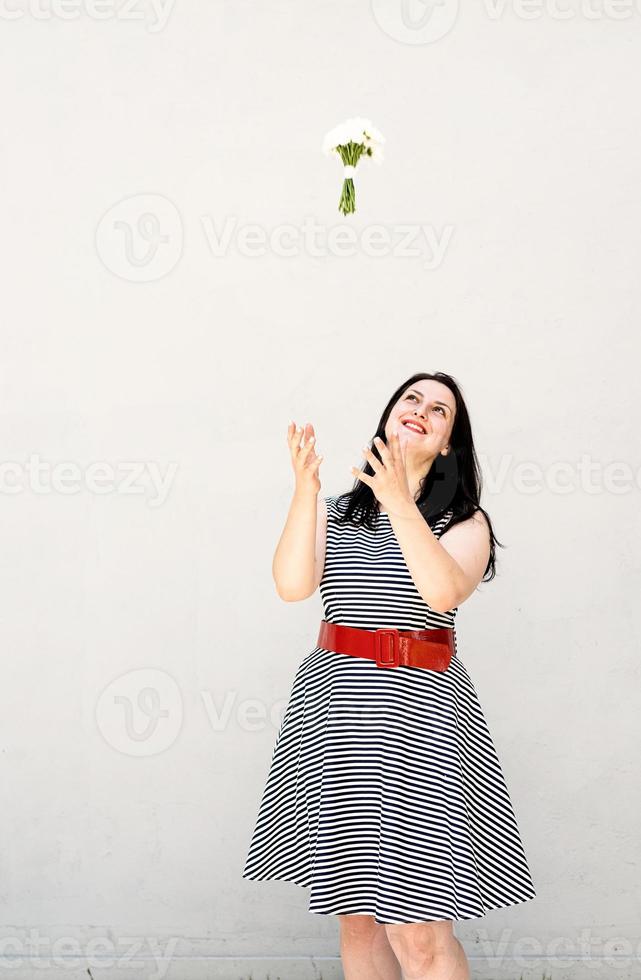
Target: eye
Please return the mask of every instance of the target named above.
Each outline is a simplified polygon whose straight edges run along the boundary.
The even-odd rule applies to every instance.
[[[417,396],[412,393],[411,393],[406,397],[409,399],[413,398],[414,400],[418,401],[418,400]]]
[[[445,415],[445,409],[441,406],[436,406],[437,410],[440,410],[442,413],[444,417]]]

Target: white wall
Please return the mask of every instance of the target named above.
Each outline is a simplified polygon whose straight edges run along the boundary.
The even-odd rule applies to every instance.
[[[403,24],[401,2],[176,2],[172,5],[6,0],[1,14],[4,137],[1,148],[3,273],[1,570],[2,734],[1,960],[20,978],[46,963],[49,975],[212,977],[339,976],[337,921],[307,912],[307,892],[292,884],[243,882],[240,875],[282,708],[298,663],[315,644],[321,600],[287,606],[275,594],[269,570],[292,488],[285,434],[289,418],[316,424],[324,494],[343,491],[391,391],[414,370],[446,370],[459,379],[468,400],[486,481],[484,502],[507,549],[499,551],[499,576],[460,609],[460,653],[474,679],[501,757],[538,892],[538,900],[459,925],[476,977],[638,977],[641,946],[638,909],[639,512],[638,361],[641,8],[621,1],[518,6],[443,2],[425,28]],[[387,137],[385,163],[358,170],[356,216],[339,215],[340,166],[319,152],[325,131],[350,115],[368,115]],[[246,226],[258,226],[268,239],[262,255],[242,241]],[[387,228],[390,243],[371,254],[371,226]],[[355,230],[353,255],[341,250],[338,227]],[[399,244],[406,225],[413,226],[411,253]],[[273,716],[256,723],[247,701]]]

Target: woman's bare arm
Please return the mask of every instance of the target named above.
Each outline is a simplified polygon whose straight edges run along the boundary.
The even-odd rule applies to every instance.
[[[278,594],[284,601],[298,601],[309,597],[315,592],[321,579],[324,566],[327,514],[324,498],[307,493],[295,492],[290,507],[284,529],[277,546],[272,565],[272,572]]]
[[[319,497],[321,487],[318,471],[322,457],[316,455],[314,447],[315,436],[312,424],[297,428],[293,422],[288,426],[287,438],[295,480],[295,487],[286,522],[275,552],[272,565],[272,573],[278,594],[284,601],[297,601],[308,597],[315,591],[321,578],[325,555],[326,511],[324,499]]]
[[[407,504],[404,512],[395,512],[390,515],[391,523],[413,580],[421,596],[435,611],[444,612],[458,606],[475,591],[483,576],[489,557],[490,549],[489,528],[481,511],[442,534],[440,541],[425,521],[416,504]]]

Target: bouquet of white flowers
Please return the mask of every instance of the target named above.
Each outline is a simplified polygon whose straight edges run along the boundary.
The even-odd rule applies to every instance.
[[[347,120],[328,132],[324,139],[322,148],[326,156],[335,153],[339,155],[344,167],[344,179],[338,209],[344,214],[355,213],[355,192],[353,178],[357,162],[364,155],[370,157],[376,162],[380,164],[383,158],[382,144],[386,141],[382,135],[367,118],[356,117]]]

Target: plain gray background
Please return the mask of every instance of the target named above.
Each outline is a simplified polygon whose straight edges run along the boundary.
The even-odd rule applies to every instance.
[[[344,491],[393,389],[415,371],[445,370],[458,378],[467,399],[485,482],[483,500],[500,540],[497,576],[458,611],[459,653],[476,685],[506,776],[538,894],[537,900],[456,926],[477,977],[639,977],[639,630],[637,614],[640,470],[638,433],[641,9],[631,2],[442,4],[431,11],[394,2],[180,2],[165,5],[14,0],[1,10],[2,135],[2,462],[1,473],[2,819],[0,960],[22,979],[44,965],[48,976],[224,977],[339,977],[337,920],[307,912],[307,892],[293,884],[245,882],[240,876],[281,715],[297,665],[316,643],[321,599],[286,605],[275,595],[270,563],[288,508],[293,480],[285,438],[289,419],[316,425],[324,495]],[[325,131],[354,114],[368,116],[386,137],[384,164],[359,164],[356,215],[338,214],[342,167],[319,150]]]

